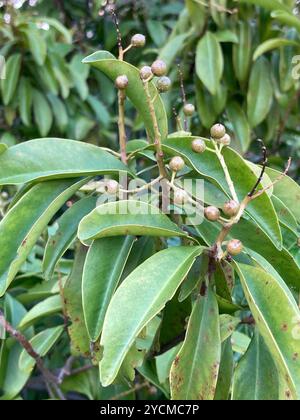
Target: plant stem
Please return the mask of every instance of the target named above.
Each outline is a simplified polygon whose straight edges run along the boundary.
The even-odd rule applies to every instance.
[[[119,90],[118,94],[119,116],[118,120],[119,134],[119,139],[121,155],[122,163],[127,164],[126,143],[127,139],[125,125],[125,108],[126,94],[124,90]]]
[[[168,176],[164,163],[163,159],[164,155],[162,148],[161,140],[161,136],[155,111],[154,104],[153,104],[149,88],[149,84],[148,81],[144,81],[143,83],[150,114],[152,120],[155,138],[154,144],[156,149],[156,157],[159,169],[160,176],[163,178],[168,178]]]
[[[223,149],[219,149],[218,145],[213,141],[216,153],[221,165],[224,172],[225,178],[229,188],[232,197],[238,204],[239,202],[239,200],[232,180],[227,166],[223,155],[221,151]]]

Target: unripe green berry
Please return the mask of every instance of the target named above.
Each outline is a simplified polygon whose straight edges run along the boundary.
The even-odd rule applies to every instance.
[[[240,208],[240,204],[238,203],[234,200],[231,200],[224,204],[223,211],[227,216],[231,217],[235,216],[238,212]]]
[[[150,66],[145,66],[141,68],[140,72],[140,76],[142,80],[146,80],[152,77],[153,75],[152,70]]]
[[[135,34],[131,39],[131,44],[133,47],[140,48],[145,46],[146,42],[146,37],[144,35],[140,34]]]
[[[115,85],[118,89],[122,90],[126,89],[129,83],[128,77],[125,75],[122,75],[118,76],[115,82]]]
[[[166,75],[167,71],[167,67],[166,63],[162,60],[155,60],[151,67],[154,74],[155,75],[159,77]]]
[[[240,254],[243,250],[243,245],[241,241],[236,239],[232,239],[234,240],[229,241],[227,245],[227,250],[229,254],[235,256]]]
[[[199,138],[200,139],[197,139],[193,140],[192,144],[192,148],[194,152],[199,153],[203,153],[206,149],[206,145],[205,141]]]
[[[117,193],[119,190],[119,183],[117,181],[113,180],[108,180],[105,184],[105,189],[108,194],[113,195],[117,194]]]
[[[169,91],[169,90],[171,86],[171,81],[168,77],[164,76],[160,78],[159,78],[157,82],[157,88],[161,94],[162,93]]]
[[[169,164],[170,169],[175,172],[177,172],[183,169],[185,165],[185,163],[183,159],[179,156],[177,156],[172,158]]]
[[[211,137],[214,139],[220,139],[225,136],[226,132],[226,128],[221,124],[215,124],[211,129]]]
[[[208,219],[210,221],[217,221],[220,217],[220,212],[218,208],[213,206],[208,206],[210,207],[205,208],[204,212],[206,219]]]
[[[195,106],[192,104],[188,103],[184,105],[184,107],[183,111],[185,115],[185,116],[189,117],[193,116],[193,115],[195,112]]]
[[[188,195],[185,190],[180,189],[176,189],[174,193],[174,203],[179,205],[184,204],[188,201]]]
[[[218,140],[218,144],[219,143],[225,146],[229,146],[231,143],[231,137],[227,134],[225,134],[222,138]]]

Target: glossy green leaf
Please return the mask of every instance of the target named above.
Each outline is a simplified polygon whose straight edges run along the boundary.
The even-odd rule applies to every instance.
[[[222,345],[221,357],[221,361],[219,371],[218,379],[215,396],[215,400],[223,401],[228,400],[230,393],[233,373],[234,367],[233,352],[230,338],[229,340],[228,338]]]
[[[87,180],[80,180],[71,180],[51,181],[36,185],[23,195],[13,208],[12,207],[0,223],[0,295],[2,296],[11,283],[29,254],[38,239],[52,218],[62,206]]]
[[[244,153],[248,150],[251,140],[251,132],[247,118],[244,111],[237,102],[231,101],[226,108],[229,120],[232,124],[234,133],[239,144],[238,146],[240,150]]]
[[[84,243],[96,239],[112,236],[128,235],[161,236],[167,237],[180,236],[185,236],[187,235],[176,226],[165,214],[161,213],[158,208],[141,201],[130,200],[128,201],[123,201],[107,203],[99,206],[88,215],[81,220],[78,230],[78,237]]]
[[[155,362],[157,374],[158,379],[160,384],[164,384],[165,383],[169,380],[170,372],[173,363],[182,345],[182,343],[180,343],[180,344],[174,347],[160,355],[155,358]]]
[[[238,264],[238,270],[244,291],[253,315],[256,321],[258,330],[264,339],[269,350],[274,360],[285,380],[287,385],[295,399],[300,399],[300,366],[299,362],[300,348],[299,331],[300,311],[292,295],[284,283],[262,270],[248,265]]]
[[[234,332],[236,328],[240,323],[240,319],[226,314],[222,314],[220,317],[220,329],[221,341],[222,343],[228,339]]]
[[[105,316],[108,306],[117,287],[126,263],[134,241],[134,237],[121,237],[105,238],[99,239],[94,241],[88,252],[84,267],[82,285],[82,293],[84,316],[91,342],[96,342],[101,333]]]
[[[47,280],[51,279],[55,270],[55,266],[74,240],[77,233],[78,225],[83,217],[87,215],[96,205],[96,197],[88,197],[78,201],[69,208],[55,223],[56,230],[54,234],[49,236],[44,255],[43,264],[43,270]]]
[[[198,76],[202,82],[206,87],[212,95],[216,94],[218,89],[223,72],[224,66],[224,60],[222,50],[220,45],[214,34],[210,32],[206,32],[203,38],[199,41],[196,52],[196,71]]]
[[[1,88],[4,105],[8,105],[13,98],[18,84],[20,74],[22,57],[21,58],[21,54],[14,54],[8,58],[6,65],[6,78],[3,80],[1,80]]]
[[[74,263],[70,274],[63,289],[65,304],[65,310],[70,321],[68,328],[68,332],[71,340],[71,353],[75,356],[79,356],[90,357],[90,342],[84,320],[84,315],[82,303],[82,282],[84,265],[88,249],[79,243],[75,249]]]
[[[298,226],[297,221],[292,213],[286,205],[278,198],[274,195],[273,194],[272,201],[273,203],[279,219],[282,226],[283,226],[288,229],[297,236],[298,236],[297,229],[298,231]]]
[[[257,331],[256,332],[246,353],[238,364],[234,374],[233,390],[232,400],[263,401],[278,400],[278,396],[279,386],[277,368],[263,339]]]
[[[281,10],[290,11],[289,7],[279,0],[240,0],[240,2],[245,3],[252,4],[265,8],[269,10]]]
[[[296,218],[300,224],[300,187],[293,179],[288,176],[286,176],[279,182],[274,185],[274,193],[286,206],[293,214]],[[267,168],[267,173],[271,180],[274,181],[282,174],[280,172],[270,168]]]
[[[41,318],[49,316],[61,311],[62,309],[62,299],[60,295],[56,295],[48,298],[42,301],[31,308],[24,317],[21,321],[18,327],[23,330],[27,328],[32,325]]]
[[[169,69],[179,52],[183,49],[185,42],[188,38],[189,37],[189,33],[183,33],[185,34],[180,34],[171,38],[163,47],[160,52],[159,57],[162,61],[163,60],[167,65]]]
[[[154,140],[154,134],[152,121],[146,99],[142,82],[140,81],[139,70],[127,62],[123,62],[115,59],[113,55],[106,51],[99,51],[83,59],[83,63],[92,65],[97,68],[109,77],[114,82],[119,75],[127,75],[129,82],[128,88],[126,90],[127,95],[141,115],[145,124],[147,130]],[[168,131],[168,125],[165,108],[159,94],[154,103],[157,118],[160,131],[163,138],[167,137]],[[154,84],[150,82],[150,92],[152,97],[155,97],[157,90]]]
[[[44,357],[51,349],[55,344],[60,337],[63,331],[63,326],[47,329],[38,334],[29,341],[35,351],[40,357]],[[35,359],[33,359],[24,349],[20,356],[19,362],[19,366],[20,370],[26,372],[31,373],[36,363]]]
[[[33,90],[33,110],[35,122],[39,129],[40,135],[44,137],[48,134],[51,128],[53,120],[53,116],[52,111],[48,102],[43,94],[37,90]]]
[[[234,71],[236,76],[239,81],[243,84],[248,80],[249,72],[251,67],[252,49],[252,35],[251,26],[250,22],[243,21],[238,23],[238,38],[239,42],[233,46],[233,51],[232,55]]]
[[[300,44],[292,40],[287,39],[283,38],[273,38],[275,39],[270,39],[266,41],[258,46],[254,53],[253,60],[256,61],[259,57],[267,52],[271,51],[271,50],[286,46],[293,46],[300,47]]]
[[[55,122],[60,132],[63,133],[67,127],[68,123],[68,117],[67,110],[64,104],[56,95],[49,93],[47,97],[51,105],[52,112],[55,120]]]
[[[51,138],[33,140],[16,145],[0,155],[0,185],[13,184],[21,184],[39,180],[43,181],[47,179],[62,178],[72,178],[80,176],[96,175],[122,172],[127,172],[128,170],[120,161],[110,154],[93,145],[88,144],[71,140]]]
[[[154,255],[132,272],[117,290],[110,304],[105,318],[101,340],[101,344],[104,349],[103,359],[100,364],[100,373],[102,385],[106,386],[113,382],[117,375],[123,361],[127,353],[133,344],[135,339],[151,319],[162,310],[165,305],[174,295],[180,284],[190,269],[195,259],[202,251],[202,247],[174,247],[162,251]]]
[[[221,356],[221,347],[218,304],[214,293],[211,287],[209,287],[206,296],[200,296],[195,303],[188,325],[185,341],[172,366],[170,376],[172,400],[213,400],[215,393]]]
[[[217,181],[222,190],[229,194],[228,186],[225,179],[223,170],[215,153],[209,150],[200,155],[192,151],[191,144],[194,138],[192,137],[184,137],[172,138],[170,137],[164,142],[163,147],[165,151],[173,155],[181,155],[186,161],[186,163],[196,170],[200,174],[213,181]],[[280,249],[282,246],[282,238],[278,219],[272,202],[266,193],[254,201],[247,207],[247,211],[253,218],[265,231],[275,245]],[[243,200],[256,183],[257,178],[242,157],[230,148],[226,148],[223,152],[224,157],[236,189],[239,200]]]
[[[31,53],[34,59],[39,66],[43,65],[45,61],[47,53],[47,44],[42,34],[42,30],[39,30],[35,24],[29,23],[27,27],[21,29],[21,32],[24,33]]]
[[[197,109],[200,119],[201,123],[204,127],[208,129],[216,122],[217,114],[214,109],[212,96],[206,89],[197,77],[195,82],[196,86],[196,101]]]
[[[23,78],[21,78],[18,95],[19,95],[19,106],[20,116],[22,121],[26,126],[30,126],[31,124],[31,119],[32,97],[32,87],[30,82],[29,79]]]
[[[253,128],[263,122],[270,110],[272,105],[273,97],[273,87],[270,75],[271,75],[270,67],[268,61],[261,57],[258,61],[257,60],[252,68],[248,91],[247,101],[248,111],[248,118],[250,126]]]

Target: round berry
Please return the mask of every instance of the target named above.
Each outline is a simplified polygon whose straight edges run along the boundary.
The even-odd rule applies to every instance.
[[[235,216],[238,212],[240,208],[239,202],[238,204],[235,200],[231,200],[224,204],[223,210],[225,214],[226,215],[230,217],[231,217]]]
[[[193,140],[192,144],[192,148],[194,152],[199,153],[203,153],[206,149],[206,145],[205,141],[199,138],[200,139],[197,139]]]
[[[224,125],[220,124],[215,124],[211,129],[211,137],[214,139],[220,139],[225,136],[226,132]]]
[[[170,169],[175,172],[177,172],[183,169],[185,165],[185,163],[183,159],[179,156],[177,156],[172,158],[169,164]]]
[[[119,183],[117,181],[113,180],[108,180],[105,184],[105,189],[108,194],[113,195],[117,194],[117,193],[119,190]]]
[[[146,37],[144,35],[140,34],[135,34],[131,39],[131,44],[133,47],[140,48],[145,46],[146,42]]]
[[[227,134],[225,134],[222,138],[218,140],[219,143],[225,146],[229,146],[231,143],[231,137]]]
[[[166,75],[167,71],[167,67],[166,63],[162,60],[155,60],[151,67],[154,74],[159,77]]]
[[[140,76],[142,80],[146,80],[151,78],[153,75],[152,70],[150,66],[145,66],[141,68],[140,72]]]
[[[180,189],[176,189],[176,191],[174,193],[174,203],[177,204],[185,204],[188,200],[188,195],[184,190]]]
[[[189,117],[193,116],[193,115],[195,112],[195,106],[192,104],[188,103],[184,105],[184,107],[183,111],[185,115],[185,116]]]
[[[234,256],[239,255],[243,250],[243,245],[241,241],[236,239],[232,239],[234,240],[229,241],[227,245],[227,249],[228,253]]]
[[[220,212],[218,208],[213,206],[208,206],[210,207],[205,208],[204,213],[206,218],[210,221],[217,221],[220,217]]]
[[[157,89],[162,93],[169,91],[169,90],[171,86],[171,81],[168,77],[164,76],[160,78],[159,78],[157,82]]]
[[[115,85],[118,89],[122,90],[126,89],[129,83],[128,77],[125,75],[122,75],[118,76],[115,82]]]

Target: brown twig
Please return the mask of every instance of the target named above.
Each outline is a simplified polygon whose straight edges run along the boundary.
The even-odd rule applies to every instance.
[[[35,360],[37,367],[42,374],[43,378],[51,397],[53,397],[51,390],[53,389],[58,397],[62,400],[66,399],[63,394],[58,385],[58,379],[50,370],[46,368],[42,359],[38,353],[34,349],[31,344],[26,338],[26,337],[17,330],[6,320],[4,314],[0,309],[0,324],[9,335],[13,338],[15,338],[18,342],[31,357]]]
[[[249,197],[253,197],[258,187],[263,179],[263,177],[265,173],[266,167],[268,163],[267,150],[267,149],[262,140],[259,139],[258,141],[262,143],[262,146],[263,160],[261,173],[255,185],[251,191],[248,195]]]
[[[127,391],[125,391],[114,396],[115,397],[110,398],[110,400],[119,400],[125,397],[126,397],[131,394],[131,393],[136,392],[144,388],[149,387],[151,386],[147,380],[146,382],[139,384],[136,385],[132,388]]]
[[[186,98],[186,94],[184,84],[184,78],[180,63],[177,65],[178,69],[179,79],[180,83],[180,87],[183,104],[186,105],[187,101]],[[188,121],[186,115],[184,118],[184,130],[187,131],[188,129]]]

